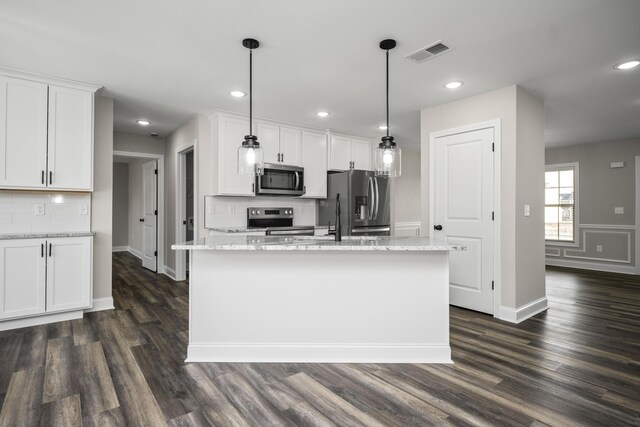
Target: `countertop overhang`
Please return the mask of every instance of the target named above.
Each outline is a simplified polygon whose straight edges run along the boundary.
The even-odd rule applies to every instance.
[[[212,236],[190,242],[175,244],[170,247],[175,250],[252,251],[397,251],[466,251],[466,246],[450,244],[444,241],[426,237],[400,237],[378,236],[343,236],[342,242],[335,242],[333,237],[325,236],[253,236],[224,235],[220,236]]]

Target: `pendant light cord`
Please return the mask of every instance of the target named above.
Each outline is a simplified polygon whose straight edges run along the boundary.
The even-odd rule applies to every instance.
[[[252,49],[250,49],[250,91],[249,95],[250,109],[250,129],[249,134],[253,136],[252,127],[252,77]]]
[[[389,134],[389,50],[386,50],[386,125],[387,123],[386,130],[386,135],[388,138]]]

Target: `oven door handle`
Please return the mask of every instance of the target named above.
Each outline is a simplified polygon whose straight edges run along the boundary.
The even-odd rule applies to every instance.
[[[302,230],[271,230],[267,229],[266,231],[266,235],[270,236],[289,235],[311,235],[311,237],[314,233],[314,229]]]

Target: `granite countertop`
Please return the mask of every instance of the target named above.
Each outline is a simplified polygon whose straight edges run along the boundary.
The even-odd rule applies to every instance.
[[[227,236],[213,236],[189,242],[172,245],[173,250],[221,250],[225,251],[244,250],[301,251],[440,251],[460,251],[467,250],[465,246],[449,244],[443,241],[425,237],[356,236],[343,236],[342,242],[335,242],[333,237],[321,236],[250,236],[231,235]]]
[[[267,230],[266,226],[263,228],[257,227],[259,228],[248,228],[245,226],[237,226],[235,227],[218,227],[208,228],[208,230],[227,233],[238,233],[259,232],[263,232]],[[294,225],[297,227],[313,227],[316,229],[326,229],[327,226],[318,225],[314,226],[300,225],[302,226]]]
[[[21,239],[30,239],[53,238],[78,237],[87,237],[96,235],[94,232],[59,232],[47,233],[43,232],[41,233],[0,233],[0,240]]]

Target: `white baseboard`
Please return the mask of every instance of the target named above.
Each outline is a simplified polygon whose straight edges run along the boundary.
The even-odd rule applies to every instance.
[[[112,252],[126,252],[129,250],[128,246],[113,246],[112,248]]]
[[[447,345],[420,345],[384,344],[362,345],[338,344],[298,344],[294,345],[282,344],[238,343],[226,344],[204,343],[189,344],[186,362],[227,362],[288,363],[453,363],[451,357],[451,348]]]
[[[73,311],[36,316],[10,320],[5,320],[0,323],[0,331],[4,331],[8,330],[34,326],[70,320],[81,319],[83,316],[83,310]]]
[[[546,265],[589,270],[598,271],[631,274],[638,274],[635,266],[625,266],[608,264],[595,262],[558,259],[557,258],[553,259],[546,258],[545,263]]]
[[[141,260],[143,259],[143,253],[129,246],[127,249],[127,251]]]
[[[500,320],[501,320],[513,323],[519,323],[547,309],[548,307],[548,301],[546,296],[515,309],[502,306],[500,308]]]
[[[164,268],[164,274],[166,275],[173,280],[176,281],[176,273],[174,269],[172,269],[165,265]]]
[[[112,297],[105,297],[103,298],[97,298],[93,299],[93,304],[92,308],[85,309],[84,311],[85,313],[92,312],[115,309]]]

